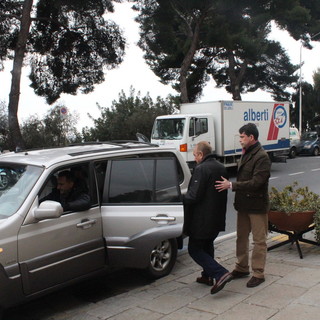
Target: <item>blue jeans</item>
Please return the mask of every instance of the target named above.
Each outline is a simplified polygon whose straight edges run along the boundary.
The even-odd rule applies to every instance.
[[[215,239],[218,235],[218,231],[216,235],[213,239],[195,239],[189,236],[188,250],[189,254],[196,263],[200,265],[203,269],[202,275],[208,277],[215,278],[213,279],[219,280],[222,276],[228,272],[228,270],[218,263],[214,258],[214,248],[213,243]]]

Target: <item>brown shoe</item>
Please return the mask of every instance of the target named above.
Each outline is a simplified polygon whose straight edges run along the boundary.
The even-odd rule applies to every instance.
[[[212,286],[213,284],[213,279],[211,277],[207,277],[203,275],[202,276],[197,278],[196,281],[197,282],[203,284],[207,284],[205,285]]]
[[[218,292],[224,288],[227,283],[233,280],[232,274],[229,272],[227,272],[214,284],[211,290],[211,294],[214,294]]]
[[[250,272],[242,272],[235,270],[234,269],[231,273],[234,279],[241,278],[245,277],[250,275]]]
[[[247,286],[248,288],[252,288],[257,286],[264,282],[266,280],[263,278],[259,278],[252,276],[252,278],[247,282]]]

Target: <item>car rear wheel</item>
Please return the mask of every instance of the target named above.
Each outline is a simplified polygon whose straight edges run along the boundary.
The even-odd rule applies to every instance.
[[[177,256],[177,243],[176,239],[170,239],[168,240],[161,241],[158,245],[154,247],[150,254],[150,260],[149,265],[146,271],[149,276],[153,278],[159,278],[168,275],[171,271],[175,263]]]

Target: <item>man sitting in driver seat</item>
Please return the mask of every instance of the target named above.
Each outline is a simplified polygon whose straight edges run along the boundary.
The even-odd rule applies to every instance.
[[[87,192],[87,188],[84,188],[85,183],[76,183],[77,180],[71,171],[67,170],[59,172],[57,180],[57,185],[52,191],[52,192],[40,200],[40,203],[46,200],[50,200],[60,202],[65,212],[66,211],[81,211],[88,210],[91,204],[90,197]]]

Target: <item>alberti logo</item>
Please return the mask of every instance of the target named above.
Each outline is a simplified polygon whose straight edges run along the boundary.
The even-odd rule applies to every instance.
[[[273,115],[273,120],[276,127],[281,128],[285,126],[287,119],[287,113],[285,109],[282,105],[277,105],[274,110]]]

